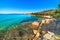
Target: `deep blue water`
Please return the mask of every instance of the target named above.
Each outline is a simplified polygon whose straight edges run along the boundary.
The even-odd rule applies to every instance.
[[[35,17],[34,17],[27,15],[23,15],[19,14],[21,15],[11,14],[0,14],[0,30],[3,30],[10,27],[12,25],[18,24],[23,22],[32,21],[39,20]]]

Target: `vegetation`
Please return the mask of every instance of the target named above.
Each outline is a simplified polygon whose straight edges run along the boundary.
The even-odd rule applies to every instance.
[[[55,13],[50,14],[55,18],[60,18],[60,5],[59,3],[57,10],[55,10]]]
[[[31,13],[31,15],[40,16],[42,17],[44,15],[50,15],[54,17],[55,18],[60,18],[60,4],[59,4],[57,9],[55,10],[46,10],[41,12]]]

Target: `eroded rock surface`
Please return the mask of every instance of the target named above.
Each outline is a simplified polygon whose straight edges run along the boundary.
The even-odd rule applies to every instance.
[[[16,28],[14,28],[8,32],[7,33],[4,37],[4,40],[28,40],[29,38],[32,39],[33,35],[32,37],[33,34],[32,29],[30,27],[32,23],[33,22],[27,22],[25,23],[21,24],[23,25],[18,25],[18,27]],[[45,27],[48,26],[49,26],[49,27],[48,31],[55,32],[57,26],[56,25],[56,21],[54,20],[48,25],[43,25],[43,28],[46,29]]]

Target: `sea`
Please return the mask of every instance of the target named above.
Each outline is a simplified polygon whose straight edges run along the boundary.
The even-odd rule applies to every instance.
[[[38,18],[27,15],[17,14],[0,14],[0,30],[4,30],[9,28],[10,27],[12,26],[10,25],[15,25],[25,22],[34,21],[38,20]]]
[[[38,21],[36,20],[40,19],[34,16],[27,15],[19,14],[0,14],[0,31],[4,31],[9,29],[9,27],[10,29],[12,25],[17,25],[22,23],[25,22]],[[55,33],[60,35],[60,17],[56,22],[57,24],[57,28],[59,29],[55,30]]]

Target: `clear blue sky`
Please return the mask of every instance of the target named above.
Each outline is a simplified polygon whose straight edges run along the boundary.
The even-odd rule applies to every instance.
[[[60,0],[0,0],[0,13],[9,12],[34,12],[43,10],[50,9],[55,9],[60,1]]]

